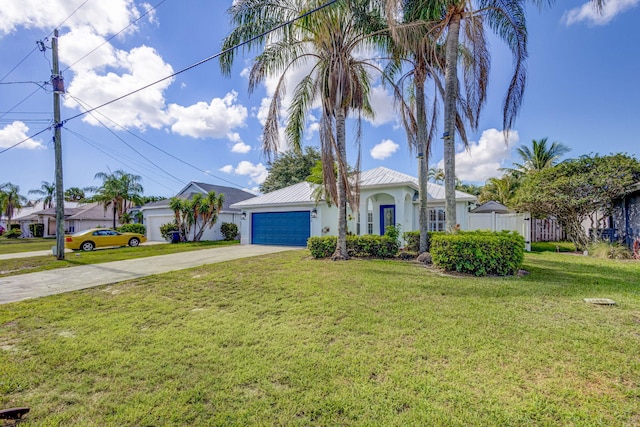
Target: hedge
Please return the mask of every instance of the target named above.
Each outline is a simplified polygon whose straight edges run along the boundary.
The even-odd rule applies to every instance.
[[[223,222],[221,225],[221,232],[224,236],[224,240],[229,241],[235,240],[237,237],[239,232],[238,227],[235,223],[231,223]]]
[[[431,240],[431,253],[434,265],[449,271],[454,271],[473,274],[477,276],[494,275],[514,275],[520,268],[524,258],[524,249],[525,243],[524,238],[517,233],[512,231],[493,232],[481,231],[466,232],[462,231],[454,234],[435,234]]]
[[[405,241],[405,250],[413,252],[419,252],[420,236],[420,231],[407,231],[409,232],[404,232],[402,236]],[[430,249],[430,242],[434,235],[439,234],[444,234],[444,232],[428,231],[429,241],[429,245],[426,251],[428,252]]]
[[[347,252],[350,257],[366,257],[387,258],[397,256],[399,249],[399,245],[394,239],[387,236],[368,235],[355,236],[351,235],[347,237]],[[314,258],[329,258],[335,251],[337,243],[337,236],[325,236],[323,237],[310,237],[307,242],[307,247]]]
[[[132,223],[128,224],[125,224],[117,228],[117,231],[122,232],[129,232],[142,234],[144,235],[146,231],[146,227],[144,225],[137,223]]]

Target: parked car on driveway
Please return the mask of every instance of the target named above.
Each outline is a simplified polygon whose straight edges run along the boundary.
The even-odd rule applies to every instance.
[[[140,233],[123,232],[119,232],[106,228],[94,228],[85,230],[69,235],[65,235],[65,248],[75,250],[91,251],[95,248],[104,247],[130,246],[135,247],[146,241],[146,237]]]

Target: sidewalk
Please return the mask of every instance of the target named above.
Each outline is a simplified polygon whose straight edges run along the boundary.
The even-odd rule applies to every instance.
[[[237,245],[150,257],[52,270],[0,278],[0,304],[4,304],[18,301],[88,288],[137,278],[141,277],[231,260],[262,255],[303,248],[296,247],[250,245]],[[51,251],[44,251],[50,255]]]

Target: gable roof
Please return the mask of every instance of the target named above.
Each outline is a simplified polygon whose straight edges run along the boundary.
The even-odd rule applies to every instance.
[[[214,190],[217,194],[224,194],[224,200],[221,212],[238,212],[238,209],[230,207],[234,204],[251,198],[257,197],[254,194],[235,188],[192,181],[179,192],[176,197],[191,199],[196,192],[190,191],[186,194],[185,193],[188,189],[194,186],[203,194],[206,194]],[[166,199],[158,201],[147,203],[141,209],[167,208],[169,205],[170,199]]]
[[[494,201],[490,201],[478,206],[470,211],[470,213],[489,213],[494,212],[501,213],[505,213],[509,212],[509,208],[502,204],[498,202]]]
[[[270,206],[275,205],[298,204],[316,204],[312,195],[313,191],[313,185],[307,182],[301,182],[245,201],[234,204],[234,208],[240,209],[248,207]],[[364,189],[385,188],[403,186],[408,186],[418,191],[418,179],[409,175],[383,167],[379,167],[366,171],[360,173],[360,188]],[[428,200],[444,200],[445,196],[445,192],[444,187],[433,183],[427,183]],[[475,196],[460,191],[456,191],[456,199],[461,200],[476,200]]]

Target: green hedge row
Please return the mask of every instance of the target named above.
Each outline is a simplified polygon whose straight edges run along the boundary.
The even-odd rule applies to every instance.
[[[461,232],[453,234],[436,234],[432,236],[430,252],[435,265],[446,270],[473,274],[477,276],[492,275],[513,275],[519,270],[523,262],[525,242],[523,237],[517,233],[512,231],[493,232],[483,231]]]
[[[142,234],[144,235],[146,231],[146,227],[144,225],[137,223],[132,223],[128,224],[125,224],[117,228],[117,231],[122,232],[129,232]]]
[[[362,235],[358,236],[347,236],[347,252],[350,257],[366,257],[387,258],[396,256],[399,251],[399,246],[397,241],[387,236],[369,235]],[[314,258],[329,258],[335,251],[337,243],[337,236],[324,236],[322,237],[310,237],[307,242],[307,247]]]
[[[402,236],[405,241],[405,250],[413,252],[419,252],[420,236],[420,231],[407,231],[409,232],[404,232]],[[430,245],[431,240],[434,235],[440,234],[444,234],[444,232],[428,231],[429,241]],[[431,249],[427,246],[427,253]]]

